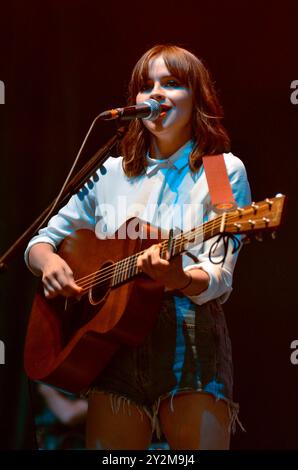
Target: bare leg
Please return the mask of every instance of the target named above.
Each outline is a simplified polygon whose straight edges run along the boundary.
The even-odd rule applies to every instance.
[[[135,405],[122,402],[118,412],[114,412],[111,407],[110,395],[96,393],[92,393],[89,399],[89,403],[87,419],[86,440],[86,447],[90,449],[129,450],[144,450],[148,448],[150,444],[152,435],[152,431],[150,419],[144,412],[140,413],[139,409]]]
[[[171,399],[163,400],[160,405],[159,416],[161,427],[163,431],[171,449],[180,450],[224,450],[229,449],[230,438],[229,427],[230,420],[229,415],[228,404],[223,400],[216,400],[212,395],[205,393],[187,393],[176,395],[173,400],[173,404],[174,412],[170,407]]]

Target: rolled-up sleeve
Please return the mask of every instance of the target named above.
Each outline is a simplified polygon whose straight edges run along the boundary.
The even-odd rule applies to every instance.
[[[79,193],[72,196],[67,204],[54,216],[50,220],[47,226],[39,230],[38,234],[31,239],[25,251],[24,256],[26,264],[33,274],[38,275],[32,268],[29,263],[29,253],[32,246],[38,243],[49,243],[54,249],[56,251],[59,245],[65,237],[71,234],[75,231],[83,228],[90,229],[94,229],[95,223],[95,207],[94,192],[85,186]]]
[[[229,241],[229,248],[224,263],[214,264],[223,258],[225,250],[222,240],[217,244],[216,251],[212,250],[212,259],[215,263],[211,262],[209,258],[209,252],[216,239],[214,238],[204,242],[202,252],[198,255],[199,262],[186,266],[185,271],[199,268],[205,271],[209,276],[209,284],[207,289],[198,295],[192,296],[187,296],[195,303],[201,305],[213,299],[218,299],[222,304],[226,301],[232,291],[233,273],[239,250],[232,254],[233,248],[233,243]],[[233,193],[238,207],[243,207],[251,202],[251,194],[245,168],[241,160],[234,156],[230,159],[226,158],[226,165]],[[215,217],[215,212],[210,212],[208,221]],[[242,236],[238,236],[240,240]]]

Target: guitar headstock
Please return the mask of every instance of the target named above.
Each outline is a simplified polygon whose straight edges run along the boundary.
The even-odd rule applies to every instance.
[[[273,198],[266,198],[265,200],[237,209],[234,211],[226,213],[225,220],[224,231],[230,233],[248,233],[265,230],[273,230],[279,227],[282,217],[286,196],[278,194]]]

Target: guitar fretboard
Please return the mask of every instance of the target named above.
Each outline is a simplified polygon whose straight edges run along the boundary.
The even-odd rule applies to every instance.
[[[278,195],[274,198],[268,199],[252,204],[243,208],[238,208],[231,212],[225,212],[212,220],[205,223],[187,232],[182,232],[175,236],[161,242],[161,257],[165,259],[170,259],[188,250],[193,246],[197,245],[221,233],[247,233],[269,229],[273,229],[279,226],[283,209],[285,198],[283,195]],[[109,265],[76,281],[78,285],[82,287],[85,292],[95,285],[104,284],[114,287],[124,282],[129,280],[140,273],[140,269],[137,266],[137,260],[138,256],[144,253],[145,250]]]
[[[195,246],[213,237],[219,233],[222,225],[224,230],[224,224],[218,222],[225,220],[226,212],[220,216],[209,222],[207,222],[185,233],[181,233],[173,238],[171,243],[171,247],[169,247],[169,240],[165,240],[160,244],[162,245],[160,253],[161,257],[169,259],[183,253],[189,249],[191,245]],[[141,272],[137,265],[137,257],[143,253],[142,251],[115,263],[111,267],[111,286],[114,287],[132,278]]]

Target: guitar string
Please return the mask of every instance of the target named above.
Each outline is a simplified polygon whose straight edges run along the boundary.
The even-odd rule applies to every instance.
[[[128,268],[130,269],[134,267],[136,259],[140,254],[144,253],[145,249],[144,251],[134,254],[127,258],[107,267],[102,270],[97,271],[90,275],[85,277],[76,282],[82,285],[79,286],[85,288],[90,287],[94,281],[100,279],[104,281],[112,277],[116,274],[118,278],[120,275],[128,272]],[[183,237],[175,237],[175,247],[179,248],[185,244],[186,241],[192,243],[192,241],[188,240],[187,237],[190,233],[192,240],[198,234],[199,230],[197,229],[186,233],[185,233]],[[164,240],[161,244],[162,244],[161,250],[167,247],[168,240]],[[87,278],[91,278],[89,279],[92,280],[91,284],[87,283]],[[202,227],[198,228],[202,231]],[[84,282],[78,282],[83,280],[84,278]],[[215,229],[217,224],[214,224]],[[230,217],[231,222],[232,217]],[[204,225],[203,229],[206,227]],[[120,267],[120,269],[116,267]],[[112,274],[112,276],[108,275]]]
[[[136,264],[137,257],[146,251],[144,250],[120,261],[102,270],[97,271],[92,274],[80,279],[75,282],[85,290],[100,283],[102,283],[114,277],[114,276],[122,281],[127,279],[120,279],[131,270],[135,271],[131,274],[135,275],[140,272]],[[221,217],[208,222],[202,226],[178,236],[174,238],[174,249],[184,247],[186,242],[192,243],[188,238],[189,235],[193,240],[200,233],[207,232],[207,225],[212,226],[212,231],[220,225],[219,220]],[[161,244],[161,253],[167,247],[168,241],[164,240]],[[226,218],[226,223],[229,222],[238,217],[237,215],[231,215]]]
[[[177,242],[180,237],[182,244],[187,240],[182,240],[190,235],[198,234],[200,231],[203,232],[205,228],[206,233],[211,225],[213,229],[220,227],[221,221],[221,217],[217,218],[207,222],[202,226],[184,233],[180,234],[173,238]],[[120,260],[112,265],[90,274],[76,280],[76,283],[80,283],[82,281],[93,278],[95,274],[100,273],[102,274],[108,271],[110,272],[114,270],[116,265],[120,265],[124,260]],[[226,223],[231,221],[239,218],[239,216],[235,215],[231,215],[226,218]],[[139,256],[145,252],[145,249],[136,254],[133,254],[125,259],[133,258],[137,255]],[[167,244],[168,242],[167,240],[163,240],[161,243]]]
[[[80,286],[83,290],[82,295],[92,287],[97,286],[95,285],[103,284],[112,279],[115,281],[110,285],[113,287],[117,285],[142,272],[138,267],[136,263],[137,259],[137,256],[135,256],[126,267],[125,264],[121,269],[117,269],[117,271],[114,269],[110,272],[103,275],[100,273],[92,278],[93,279],[86,282]],[[161,253],[167,250],[162,250],[166,247],[162,247]]]
[[[87,291],[88,291],[90,287],[93,287],[100,284],[102,285],[114,278],[112,285],[111,283],[108,284],[112,287],[114,287],[138,274],[142,272],[135,264],[130,266],[129,271],[127,267],[122,269],[115,273],[108,274],[104,276],[96,276],[90,281],[83,286],[82,287],[82,295]]]
[[[132,268],[137,257],[144,253],[147,250],[143,250],[113,264],[101,270],[95,272],[79,279],[75,281],[80,287],[84,286],[85,282],[90,279],[94,280],[97,279],[96,275],[105,276],[103,275],[114,274],[117,270],[117,274],[120,274],[126,271],[125,265],[124,261],[129,259],[128,264]],[[200,227],[192,231],[187,232],[182,235],[180,234],[173,238],[176,247],[180,248],[180,247],[184,246],[185,242],[191,242],[187,238],[190,234],[192,239],[196,237],[200,232],[203,233],[206,226],[205,224],[203,227]],[[161,251],[168,246],[168,240],[164,240],[160,243],[162,244]],[[212,224],[213,221],[211,221],[206,224],[213,225],[212,229],[220,227],[220,223]],[[116,265],[121,266],[121,269],[117,269]],[[218,219],[214,219],[215,222]],[[123,266],[120,265],[123,263]],[[207,232],[207,230],[204,231]]]

